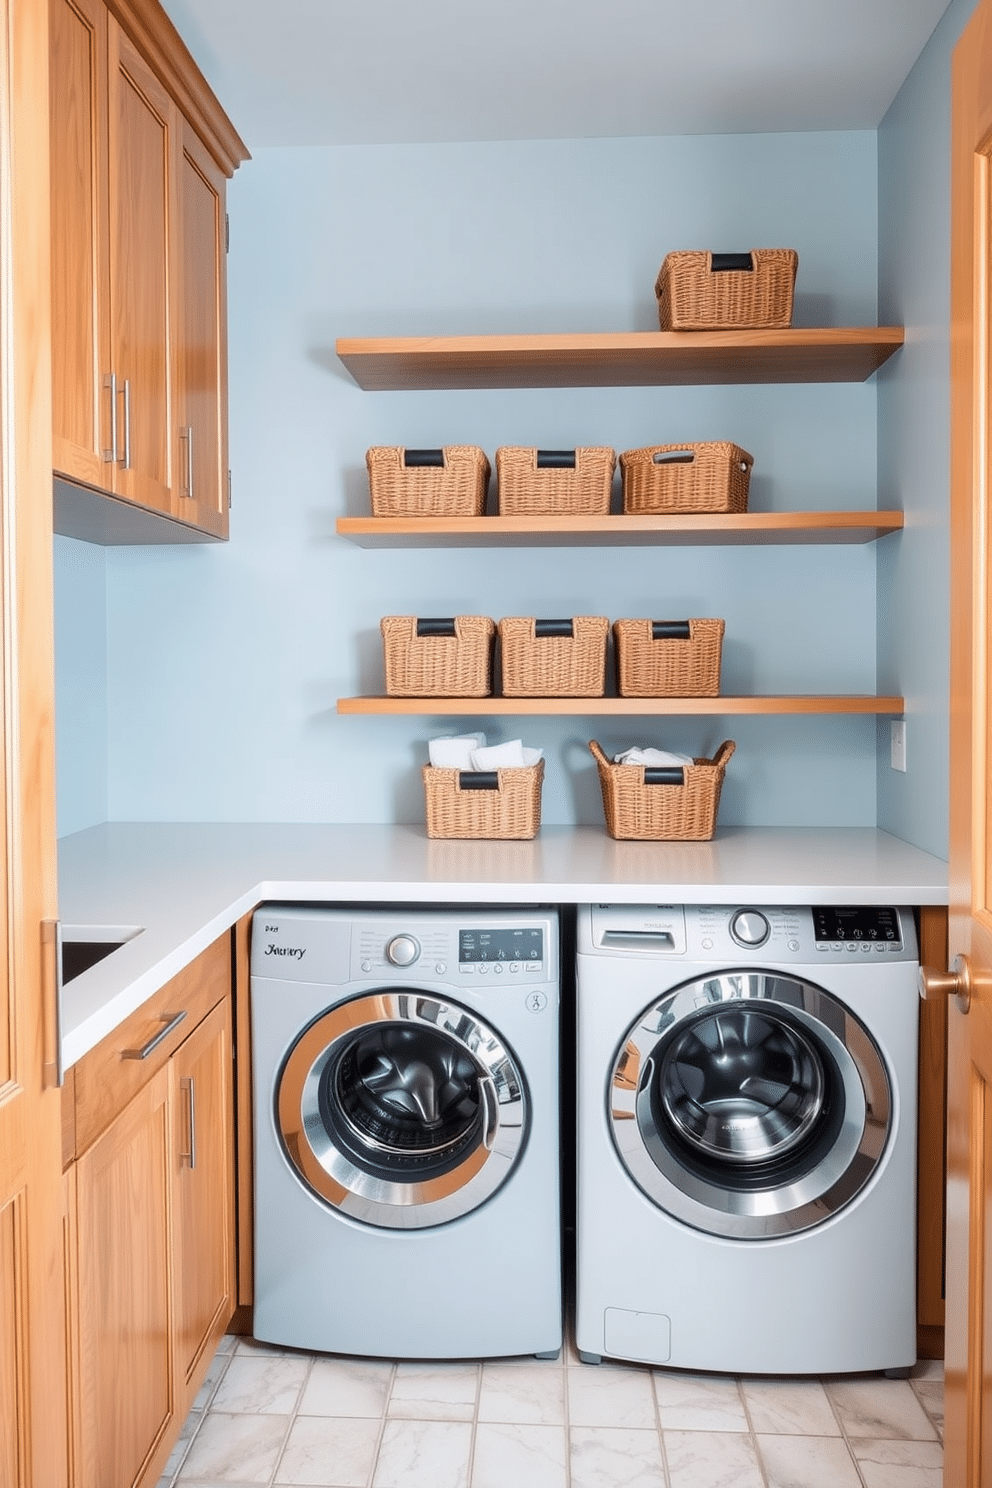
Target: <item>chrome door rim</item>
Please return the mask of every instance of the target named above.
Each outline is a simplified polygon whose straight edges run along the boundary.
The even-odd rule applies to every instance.
[[[760,1239],[795,1233],[824,1222],[853,1200],[872,1176],[886,1149],[892,1112],[892,1094],[884,1060],[862,1023],[836,998],[819,986],[772,971],[729,971],[693,981],[671,991],[645,1010],[626,1034],[612,1064],[608,1093],[608,1120],[616,1150],[628,1172],[649,1199],[677,1219],[706,1232],[734,1238]],[[693,1020],[732,1005],[748,1005],[799,1033],[818,1049],[837,1086],[832,1132],[827,1146],[809,1169],[783,1173],[779,1181],[743,1181],[733,1175],[747,1170],[731,1162],[716,1176],[692,1165],[658,1117],[658,1104],[653,1095],[659,1055],[677,1032]]]
[[[359,996],[325,1011],[299,1035],[285,1059],[277,1084],[274,1118],[284,1153],[304,1185],[330,1207],[366,1224],[389,1229],[420,1229],[447,1223],[484,1203],[508,1177],[523,1151],[528,1118],[527,1088],[514,1055],[496,1032],[469,1010],[424,991],[403,988]],[[423,1177],[388,1178],[361,1165],[326,1124],[321,1111],[321,1083],[362,1033],[386,1026],[427,1030],[469,1056],[475,1069],[480,1109],[473,1140],[446,1170]],[[417,1148],[399,1154],[399,1158],[419,1155]],[[342,1125],[353,1125],[344,1112],[340,1113]]]

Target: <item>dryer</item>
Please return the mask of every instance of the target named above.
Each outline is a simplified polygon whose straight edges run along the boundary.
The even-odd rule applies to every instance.
[[[577,932],[578,1127],[576,1336],[580,1356],[589,1363],[607,1356],[687,1369],[788,1375],[876,1370],[903,1374],[915,1361],[915,1184],[918,1012],[916,936],[912,911],[902,907],[590,906],[579,909]]]
[[[250,949],[255,1181],[254,1333],[262,1340],[314,1350],[402,1358],[457,1358],[531,1353],[554,1357],[561,1345],[558,923],[554,912],[455,908],[451,910],[339,908],[265,905],[254,914]]]

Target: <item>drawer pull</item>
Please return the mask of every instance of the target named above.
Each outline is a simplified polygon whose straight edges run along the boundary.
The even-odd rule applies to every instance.
[[[161,1020],[166,1025],[144,1045],[139,1049],[122,1051],[121,1055],[122,1059],[138,1060],[143,1061],[157,1048],[186,1017],[186,1009],[175,1015],[163,1014]]]

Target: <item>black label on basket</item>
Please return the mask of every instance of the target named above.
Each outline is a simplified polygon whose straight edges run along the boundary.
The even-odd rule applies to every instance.
[[[684,768],[679,766],[669,767],[654,766],[644,768],[644,785],[684,785]]]
[[[419,467],[444,467],[444,453],[442,448],[407,449],[404,452],[404,466],[408,468]]]
[[[653,463],[657,465],[680,463],[692,463],[695,458],[695,451],[680,451],[668,452],[658,451],[653,456]]]
[[[664,621],[655,620],[651,621],[652,629],[652,640],[674,639],[687,640],[692,639],[689,621],[676,621],[668,620]]]
[[[576,465],[576,450],[563,450],[537,449],[536,454],[536,465],[538,469],[549,468],[574,469]]]
[[[718,253],[714,252],[710,255],[712,272],[740,271],[753,272],[754,268],[753,257],[751,253]]]
[[[456,636],[456,626],[454,618],[438,618],[417,618],[416,623],[416,637],[445,636]]]
[[[499,790],[499,785],[498,771],[461,771],[459,775],[459,785],[462,790]]]
[[[535,619],[535,638],[563,636],[568,637],[574,637],[574,626],[571,618],[553,619]]]

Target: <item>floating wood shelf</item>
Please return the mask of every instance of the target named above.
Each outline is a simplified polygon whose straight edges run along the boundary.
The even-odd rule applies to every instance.
[[[381,696],[342,698],[337,701],[337,713],[345,714],[524,716],[533,715],[644,716],[659,715],[686,716],[723,715],[730,716],[812,714],[902,714],[905,706],[902,696],[848,695],[820,695],[683,698],[512,698],[502,697],[416,698]]]
[[[901,326],[695,332],[660,332],[338,339],[335,352],[361,388],[370,391],[419,390],[850,382],[865,382],[904,342]]]
[[[395,518],[339,518],[335,526],[339,535],[364,548],[665,546],[865,544],[903,527],[903,512],[897,511],[710,514],[683,516],[579,516],[567,519],[527,516]]]

